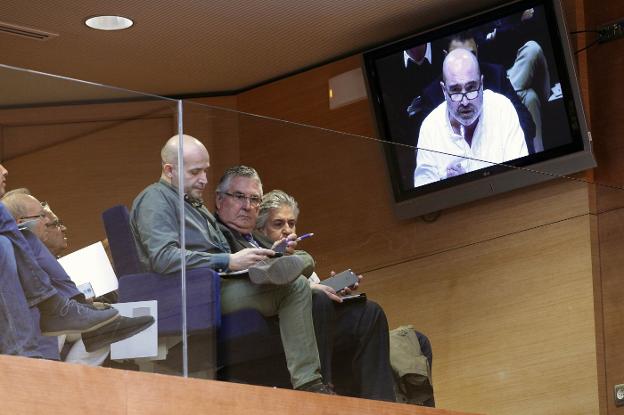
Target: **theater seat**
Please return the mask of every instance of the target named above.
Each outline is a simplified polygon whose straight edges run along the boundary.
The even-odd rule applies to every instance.
[[[187,331],[191,338],[214,341],[213,333],[217,332],[217,375],[220,379],[279,386],[284,384],[284,371],[257,373],[263,371],[253,363],[270,360],[285,367],[285,360],[280,337],[277,318],[265,318],[255,310],[247,309],[221,315],[220,306],[220,278],[216,272],[209,268],[187,269]],[[181,279],[179,273],[163,275],[149,272],[143,272],[130,226],[128,209],[123,205],[118,205],[105,210],[102,215],[116,274],[119,280],[119,302],[158,300],[158,336],[172,336],[181,334]],[[188,361],[194,361],[201,357],[191,356]],[[227,369],[236,367],[236,371]]]

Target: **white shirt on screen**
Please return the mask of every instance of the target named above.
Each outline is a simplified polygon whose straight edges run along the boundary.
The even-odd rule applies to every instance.
[[[448,118],[446,100],[437,107],[426,117],[421,126],[416,153],[416,168],[414,172],[414,187],[446,179],[449,166],[459,163],[465,172],[469,172],[526,156],[528,152],[523,132],[520,126],[517,114],[509,99],[502,95],[485,89],[482,110],[473,137],[471,147],[461,135],[454,133]]]

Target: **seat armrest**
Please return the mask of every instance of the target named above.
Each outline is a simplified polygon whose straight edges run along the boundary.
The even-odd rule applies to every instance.
[[[141,273],[121,276],[119,280],[119,302],[158,300],[158,336],[180,335],[182,328],[181,304],[182,305],[180,273],[176,273],[163,275],[154,273]],[[220,279],[217,273],[209,268],[198,268],[187,271],[187,332],[190,334],[219,328],[221,324],[220,299]]]

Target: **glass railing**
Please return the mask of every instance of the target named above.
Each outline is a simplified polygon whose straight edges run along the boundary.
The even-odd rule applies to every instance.
[[[34,87],[31,94],[2,101],[2,163],[9,171],[7,190],[26,186],[39,201],[47,201],[66,226],[69,245],[61,256],[107,238],[119,284],[120,301],[158,298],[159,358],[111,359],[106,365],[272,386],[299,387],[323,374],[340,394],[383,398],[393,380],[387,366],[370,364],[387,358],[387,330],[407,325],[428,337],[434,353],[433,385],[437,407],[474,412],[520,413],[523,396],[548,395],[561,406],[561,395],[597,385],[597,357],[605,353],[596,339],[604,319],[596,304],[612,302],[617,294],[599,280],[617,272],[621,207],[624,201],[621,183],[614,179],[593,176],[591,171],[562,177],[551,171],[495,163],[494,177],[520,172],[535,184],[492,195],[484,194],[451,207],[405,219],[396,216],[392,185],[387,171],[384,144],[358,128],[342,133],[337,126],[321,127],[240,111],[235,99],[172,100],[3,67],[0,83],[25,76]],[[130,210],[131,229],[140,234],[135,248],[140,258],[150,258],[135,273],[121,269],[128,255],[115,256],[116,246],[102,224],[101,213],[118,204]],[[321,280],[348,269],[363,277],[357,291],[367,295],[333,304],[326,288],[309,279],[311,270]],[[300,236],[314,234],[297,242],[298,257],[263,258],[266,251],[249,251],[256,245],[267,248],[291,231]],[[180,227],[185,220],[185,250],[213,253],[232,251],[230,256],[185,257],[166,257],[182,244],[166,231]],[[178,131],[195,138],[183,140],[184,162],[176,164],[177,146],[161,161],[161,149]],[[422,155],[453,157],[452,164],[469,171],[474,159],[420,149]],[[142,205],[132,210],[136,196],[159,178]],[[186,321],[186,329],[175,333],[162,313],[169,312],[175,324]],[[459,192],[479,192],[467,181],[457,180]],[[182,185],[195,200],[184,202],[175,190]],[[583,402],[585,414],[597,406],[597,395]],[[227,169],[240,165],[254,168],[231,170],[232,179],[219,183]],[[152,280],[140,274],[148,270],[170,275]],[[416,148],[399,146],[405,158],[416,157]],[[200,269],[208,266],[224,271],[221,277]],[[210,158],[206,176],[202,177],[206,151]],[[283,263],[263,273],[263,265]],[[186,313],[171,311],[186,304]],[[252,267],[248,274],[234,272]],[[183,280],[188,296],[182,297]]]

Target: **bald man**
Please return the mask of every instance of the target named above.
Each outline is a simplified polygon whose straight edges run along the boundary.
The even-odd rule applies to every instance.
[[[224,279],[221,285],[221,308],[225,313],[247,308],[255,309],[266,316],[279,315],[281,336],[293,388],[314,392],[333,393],[322,381],[320,366],[311,313],[311,293],[305,278],[298,278],[282,285],[254,284],[247,278],[242,277],[238,279]],[[207,171],[210,165],[209,155],[204,145],[194,137],[183,135],[183,155],[184,159],[183,184],[185,220],[186,265],[189,269],[207,267],[219,272],[245,270],[275,254],[271,249],[246,247],[234,253],[214,217],[203,204],[203,193],[207,184]],[[160,180],[144,189],[135,199],[131,212],[131,226],[137,245],[141,262],[146,270],[164,274],[181,271],[179,237],[180,233],[178,183],[178,150],[179,136],[170,137],[161,152],[162,170]],[[249,194],[245,193],[238,201],[252,204]],[[260,199],[262,194],[252,196]]]
[[[528,151],[517,113],[509,99],[502,95],[488,90],[483,91],[483,79],[476,56],[467,49],[460,48],[449,52],[443,63],[443,79],[440,83],[445,100],[426,117],[421,126],[416,154],[416,168],[414,172],[414,186],[416,187],[522,157],[528,155]]]

